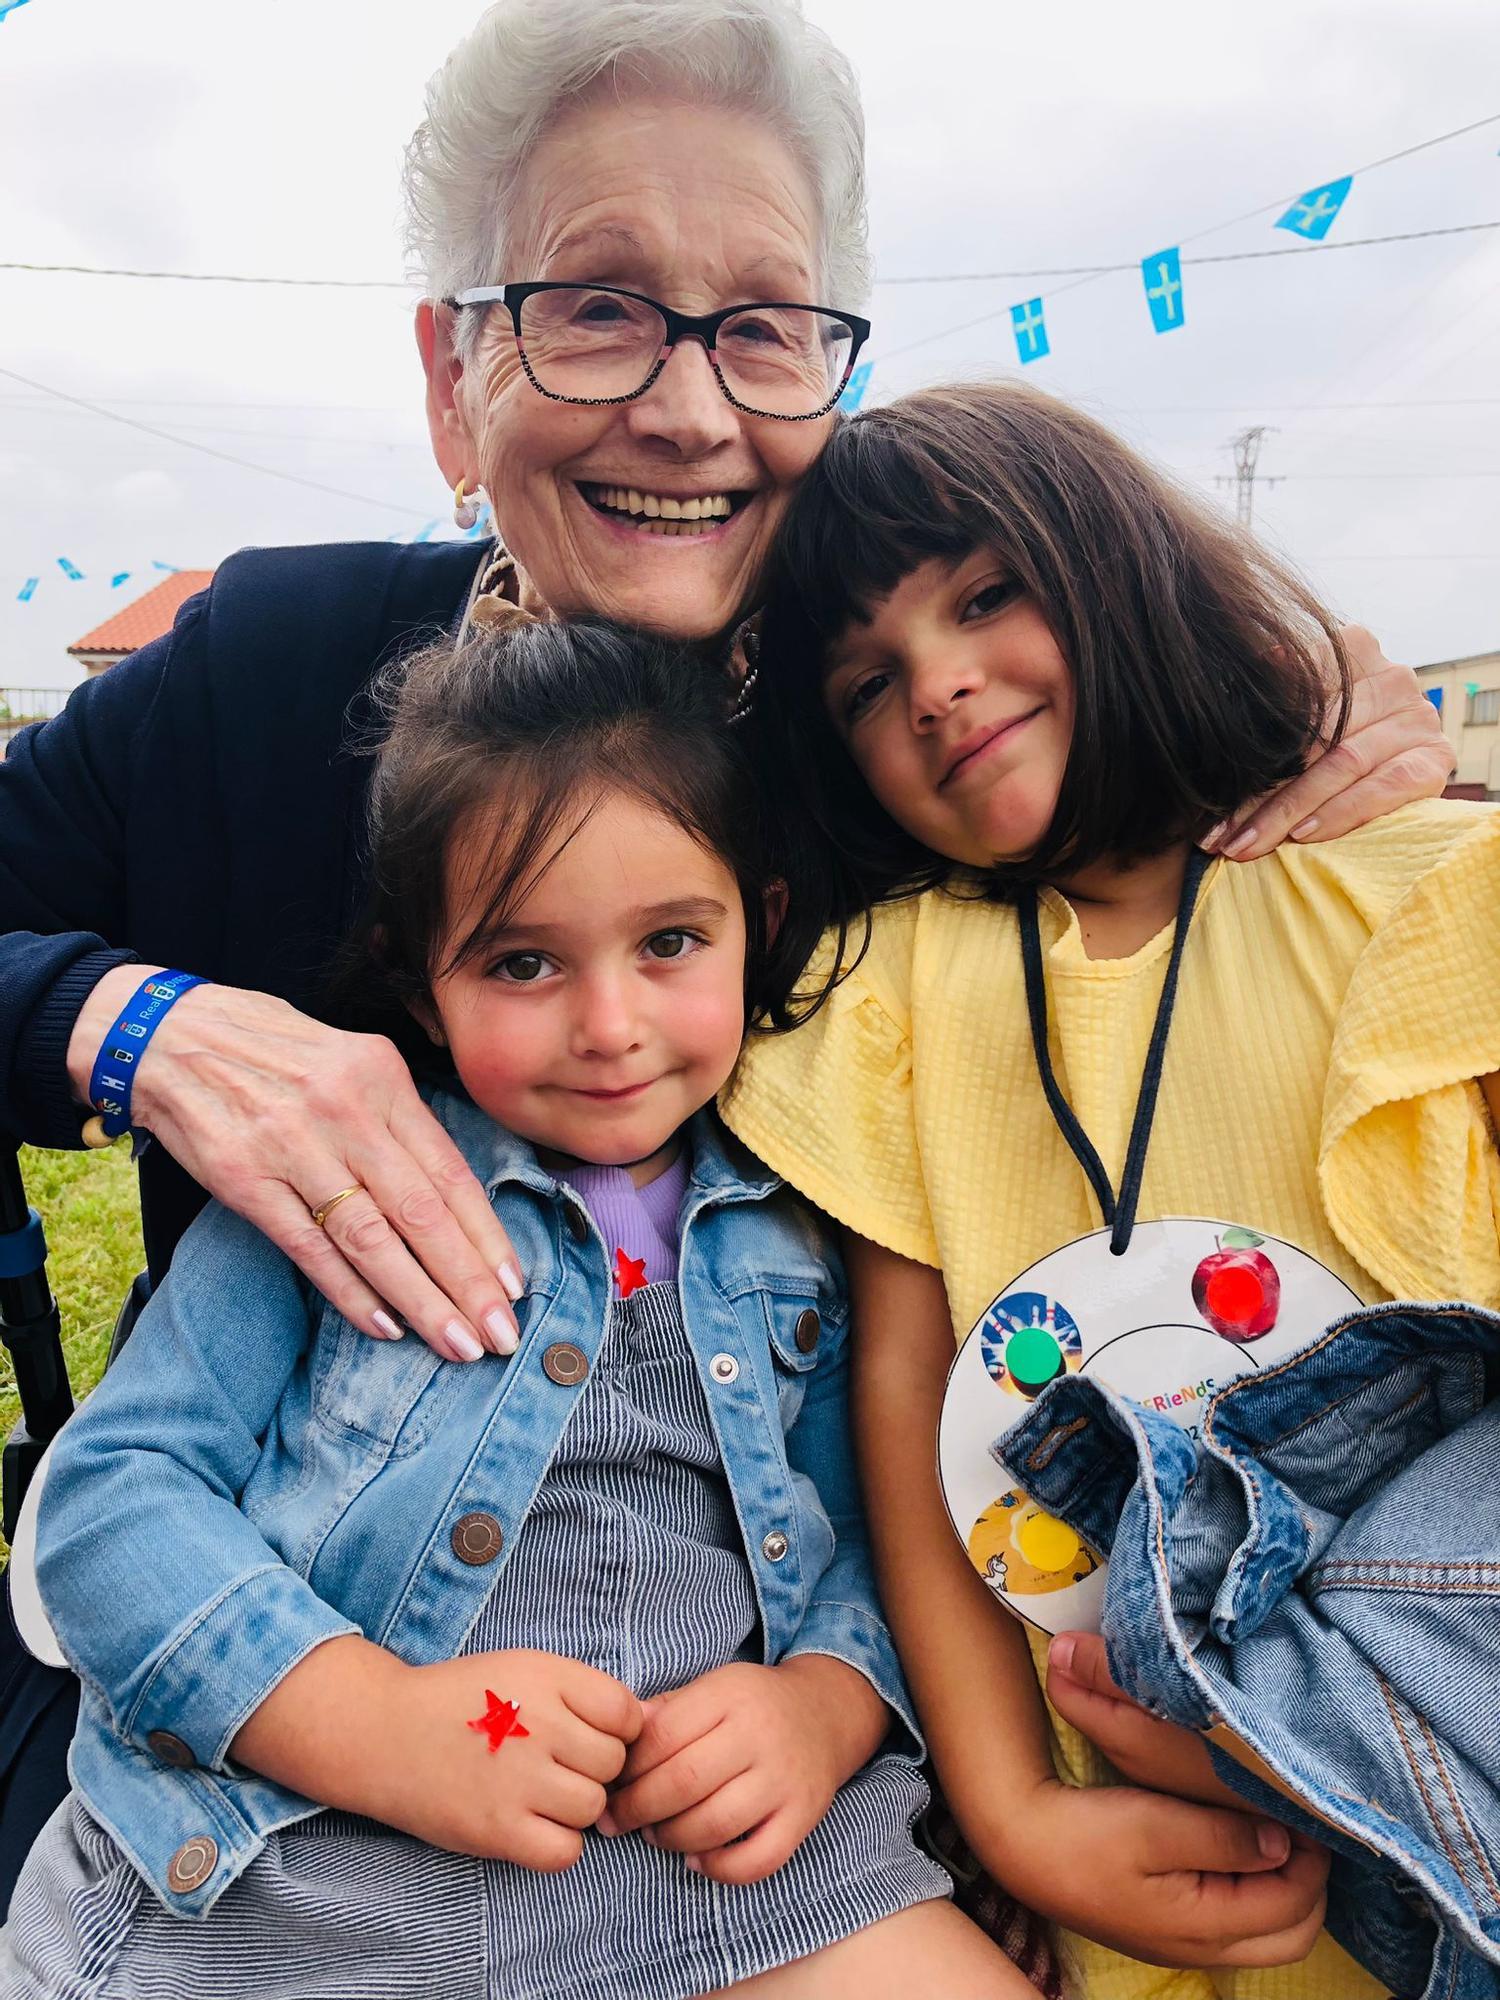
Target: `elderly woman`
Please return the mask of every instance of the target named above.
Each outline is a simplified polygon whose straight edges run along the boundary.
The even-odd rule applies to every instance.
[[[417,639],[503,615],[510,604],[562,616],[589,609],[721,649],[750,610],[781,513],[833,424],[835,403],[867,329],[855,311],[868,292],[860,107],[847,64],[788,0],[500,0],[435,78],[406,169],[412,240],[429,292],[416,317],[435,455],[462,519],[483,489],[507,547],[363,545],[251,552],[231,558],[168,636],[76,694],[61,718],[17,739],[0,774],[0,1115],[17,1138],[58,1147],[101,1136],[90,1101],[157,1141],[141,1160],[142,1207],[153,1279],[207,1191],[260,1226],[351,1322],[374,1332],[402,1319],[454,1361],[507,1346],[522,1274],[484,1194],[415,1092],[397,1047],[317,1016],[328,962],[364,892],[360,836],[368,762],[356,747],[375,670]],[[1325,835],[1442,786],[1450,760],[1430,709],[1369,643],[1352,735],[1257,816],[1235,856],[1249,859],[1313,816]],[[145,979],[172,968],[203,980],[153,1020],[126,1089],[95,1074],[110,1031]],[[7,1728],[45,1727],[45,1686],[9,1682]],[[32,1770],[34,1812],[50,1799]]]

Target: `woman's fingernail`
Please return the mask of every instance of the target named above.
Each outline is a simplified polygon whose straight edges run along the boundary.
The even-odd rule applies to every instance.
[[[1257,1826],[1257,1844],[1263,1857],[1279,1865],[1288,1858],[1291,1845],[1289,1833],[1282,1825],[1269,1822],[1260,1822]]]
[[[513,1264],[506,1262],[497,1267],[497,1275],[507,1296],[514,1305],[523,1295],[524,1285],[520,1273]]]
[[[1049,1647],[1048,1658],[1049,1666],[1066,1676],[1071,1674],[1076,1648],[1076,1639],[1071,1635],[1064,1634],[1053,1638]]]
[[[515,1352],[518,1342],[517,1328],[513,1316],[507,1312],[497,1308],[486,1315],[484,1323],[495,1344],[495,1351],[502,1355],[509,1355]]]
[[[655,1849],[660,1849],[660,1840],[654,1828],[650,1826],[646,1826],[641,1829],[641,1837],[645,1843]]]
[[[1319,822],[1315,815],[1303,821],[1291,831],[1290,838],[1299,841],[1309,839],[1318,828]]]
[[[448,1323],[443,1330],[443,1336],[455,1352],[457,1358],[466,1361],[473,1361],[481,1358],[484,1351],[478,1340],[457,1320]]]
[[[1225,858],[1233,858],[1253,846],[1259,837],[1257,828],[1252,824],[1242,829],[1220,850]]]
[[[598,1832],[608,1837],[613,1837],[618,1835],[620,1829],[610,1808],[606,1807],[595,1824]]]
[[[684,1863],[688,1869],[700,1875],[704,1873],[701,1861],[695,1856],[687,1856]]]
[[[389,1314],[383,1310],[376,1310],[372,1315],[372,1326],[381,1338],[393,1341],[403,1338],[405,1329]]]
[[[1229,821],[1221,821],[1209,830],[1198,843],[1203,850],[1211,852],[1217,848],[1228,828]]]

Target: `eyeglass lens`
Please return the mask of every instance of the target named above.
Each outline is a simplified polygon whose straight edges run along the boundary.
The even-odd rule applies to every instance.
[[[529,294],[520,308],[520,333],[530,368],[541,387],[557,396],[582,399],[628,397],[643,388],[661,356],[668,329],[659,311],[645,302],[586,287],[568,287]],[[835,315],[800,306],[754,306],[722,323],[716,338],[715,358],[726,386],[739,403],[762,414],[788,416],[811,414],[828,404],[842,382],[853,341],[852,329]]]

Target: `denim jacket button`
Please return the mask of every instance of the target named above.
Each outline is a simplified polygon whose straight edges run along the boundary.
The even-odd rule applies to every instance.
[[[587,1376],[589,1365],[587,1357],[579,1347],[569,1342],[559,1342],[548,1347],[542,1355],[542,1368],[550,1380],[562,1386],[575,1386]]]
[[[203,1835],[190,1838],[174,1853],[168,1865],[167,1878],[169,1887],[176,1893],[189,1893],[206,1881],[215,1869],[219,1856],[218,1844],[211,1836]]]
[[[809,1308],[801,1312],[796,1321],[794,1337],[797,1348],[804,1355],[813,1353],[818,1345],[821,1329],[820,1317],[816,1310]]]
[[[196,1765],[195,1755],[187,1743],[169,1731],[157,1730],[149,1733],[145,1739],[147,1748],[160,1763],[172,1769],[189,1769]]]
[[[763,1555],[769,1562],[778,1563],[785,1557],[789,1548],[788,1536],[779,1531],[773,1531],[764,1538],[761,1546]]]
[[[581,1245],[589,1240],[590,1233],[588,1221],[581,1209],[569,1202],[564,1209],[567,1228],[574,1241]]]
[[[470,1566],[481,1566],[495,1559],[503,1548],[503,1533],[499,1522],[487,1512],[477,1511],[462,1516],[454,1525],[450,1538],[452,1549],[459,1559]]]
[[[721,1352],[713,1356],[709,1365],[711,1375],[715,1381],[724,1384],[734,1383],[739,1373],[739,1363],[733,1355]]]

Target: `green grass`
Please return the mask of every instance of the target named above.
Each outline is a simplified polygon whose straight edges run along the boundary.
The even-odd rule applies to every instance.
[[[127,1144],[83,1152],[39,1152],[23,1147],[20,1157],[29,1200],[43,1218],[49,1248],[48,1275],[60,1308],[64,1348],[75,1398],[93,1386],[103,1371],[116,1316],[134,1275],[144,1266],[136,1178]],[[0,1437],[7,1435],[20,1411],[8,1354],[0,1348]]]

